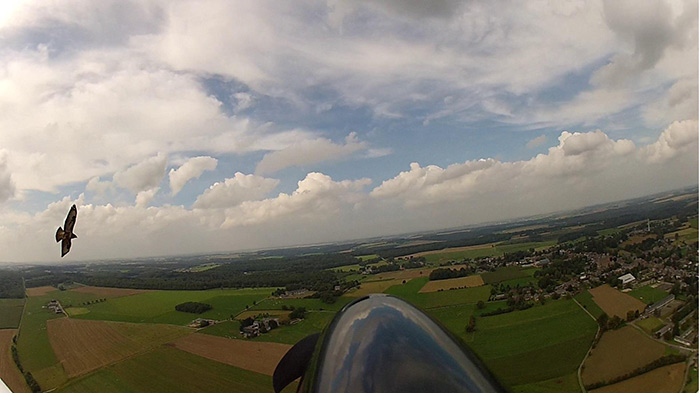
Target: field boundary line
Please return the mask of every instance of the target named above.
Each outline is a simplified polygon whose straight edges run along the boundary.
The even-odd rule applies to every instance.
[[[642,328],[636,325],[636,320],[626,324],[631,325],[639,331],[645,336],[666,346],[674,348],[682,352],[687,353],[693,353],[699,351],[694,348],[688,348],[668,343],[662,339],[658,339],[652,335],[647,334]]]
[[[80,380],[82,380],[92,375],[104,370],[112,367],[118,364],[131,359],[145,354],[153,351],[161,347],[166,346],[174,347],[171,343],[181,337],[179,337],[174,339],[160,344],[153,347],[147,348],[142,349],[121,359],[119,359],[87,372],[83,374],[77,375],[73,377],[69,377],[63,384],[52,389],[53,390],[62,389]],[[189,334],[194,334],[197,332],[193,332]],[[47,393],[51,391],[47,391],[43,393]],[[129,338],[126,338],[132,341],[134,341]],[[99,322],[105,322],[104,320]]]
[[[582,378],[582,369],[585,362],[588,357],[589,357],[595,343],[595,339],[600,333],[600,325],[598,325],[596,318],[587,310],[572,296],[572,300],[597,323],[597,331],[593,341],[586,354],[582,360],[578,368],[577,372],[577,376],[578,382],[582,392],[585,393],[587,392],[583,383]]]
[[[690,371],[691,363],[690,358],[686,361],[686,365],[684,375],[679,393],[684,393],[687,385],[688,376]]]

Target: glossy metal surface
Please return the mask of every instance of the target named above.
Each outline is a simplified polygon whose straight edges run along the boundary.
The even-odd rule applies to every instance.
[[[372,295],[347,306],[338,314],[326,332],[318,357],[306,377],[308,390],[321,393],[441,392],[499,392],[503,391],[476,358],[455,341],[453,337],[424,313],[402,300],[387,295]]]

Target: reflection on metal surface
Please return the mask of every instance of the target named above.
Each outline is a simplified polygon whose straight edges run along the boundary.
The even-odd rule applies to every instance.
[[[452,336],[421,311],[399,299],[384,295],[372,295],[350,304],[339,313],[327,330],[316,356],[304,379],[302,390],[321,393],[442,392],[499,392],[503,391],[477,359],[455,341]]]

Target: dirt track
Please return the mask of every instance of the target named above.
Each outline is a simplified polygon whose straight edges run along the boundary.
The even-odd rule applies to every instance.
[[[228,339],[221,337],[196,333],[173,341],[172,345],[179,349],[216,361],[244,369],[268,375],[272,375],[277,364],[291,346],[284,344],[244,340]]]

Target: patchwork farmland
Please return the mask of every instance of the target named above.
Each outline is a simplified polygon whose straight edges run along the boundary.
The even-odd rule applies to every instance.
[[[385,241],[375,239],[370,246],[339,245],[340,253],[322,252],[324,245],[297,251],[282,250],[259,252],[229,262],[225,256],[195,258],[193,262],[172,261],[147,264],[111,265],[107,271],[91,277],[101,267],[91,265],[78,273],[82,280],[54,282],[40,270],[32,272],[40,278],[22,299],[0,299],[0,322],[11,328],[19,327],[17,346],[22,369],[33,376],[43,392],[198,392],[203,391],[272,392],[271,376],[276,364],[291,346],[308,335],[323,331],[343,307],[368,293],[383,293],[404,299],[426,312],[472,350],[510,391],[520,393],[581,392],[583,385],[596,392],[697,391],[697,367],[685,376],[686,365],[693,361],[696,325],[695,282],[687,277],[675,282],[655,274],[657,266],[644,261],[644,253],[662,251],[676,258],[662,268],[682,277],[692,264],[696,249],[674,235],[689,225],[680,218],[655,225],[673,236],[648,236],[646,218],[636,224],[605,227],[600,220],[588,223],[576,214],[565,227],[552,222],[498,227],[490,233],[474,233],[466,244],[458,237],[472,230],[438,233],[435,240],[412,238]],[[11,356],[0,357],[0,376],[21,392],[29,391]],[[658,313],[642,312],[646,306],[672,293],[677,297]],[[175,306],[190,302],[205,303],[200,314],[175,310]],[[623,285],[615,279],[623,274],[634,274],[637,279]],[[1,330],[5,346],[11,342],[12,330]],[[431,271],[444,269],[432,278],[471,275],[430,281]],[[66,313],[46,307],[55,299]],[[145,289],[100,287],[108,283]],[[473,243],[474,236],[483,237],[485,243],[465,246]],[[634,236],[647,238],[641,242],[624,242]],[[685,338],[693,343],[687,345],[675,340]],[[478,258],[478,252],[492,255]]]
[[[161,344],[191,333],[189,329],[174,326],[145,324],[137,325],[122,323],[113,323],[101,321],[79,320],[68,318],[59,318],[47,322],[48,334],[53,350],[61,365],[69,377],[74,377],[115,362]]]

